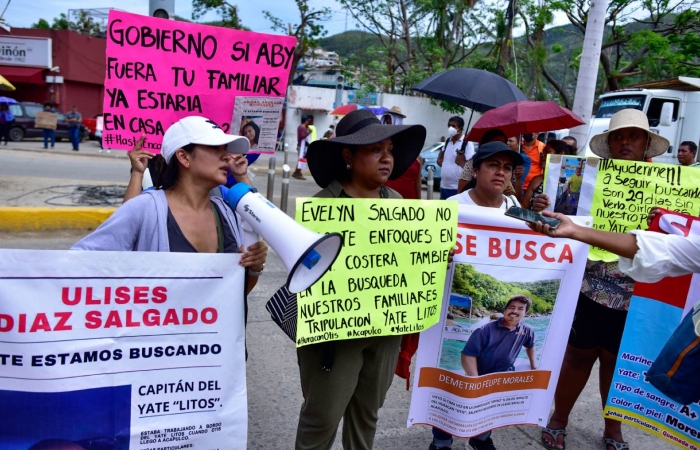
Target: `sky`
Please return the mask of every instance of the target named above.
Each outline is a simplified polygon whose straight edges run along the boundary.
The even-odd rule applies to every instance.
[[[129,12],[147,15],[149,0],[10,0],[10,4],[5,13],[4,20],[12,27],[29,27],[42,18],[52,23],[54,17],[58,17],[62,13],[67,14],[69,9],[80,9],[92,7],[101,8],[114,8]],[[261,12],[260,4],[269,5],[261,10],[269,10],[284,22],[297,23],[299,13],[293,0],[269,0],[265,2],[228,0],[231,4],[237,4],[239,8],[239,14],[244,25],[254,31],[269,33],[273,33],[270,23]],[[330,7],[333,11],[331,19],[324,24],[330,35],[340,33],[346,30],[346,12],[342,11],[339,3],[335,0],[311,0],[310,4],[313,8]],[[192,20],[192,0],[175,0],[175,14],[184,18]],[[356,29],[356,24],[348,14],[347,19],[347,30]],[[209,14],[199,21],[217,20],[216,14]],[[3,9],[8,0],[0,0],[0,4]]]
[[[5,21],[11,26],[24,28],[29,27],[42,18],[52,23],[54,18],[63,13],[67,14],[70,9],[79,9],[91,7],[102,8],[115,8],[129,12],[147,15],[149,0],[10,0],[4,16]],[[331,19],[324,24],[329,36],[348,30],[358,29],[358,25],[351,16],[344,11],[336,0],[310,0],[310,6],[315,9],[327,7],[332,10]],[[262,13],[259,2],[252,1],[228,0],[229,2],[238,5],[242,23],[253,31],[268,33],[274,33],[269,22]],[[293,0],[268,0],[262,4],[270,6],[261,8],[270,10],[285,23],[298,23],[299,13]],[[192,0],[175,0],[175,14],[186,19],[192,19]],[[555,26],[568,22],[562,14],[555,19]],[[201,21],[217,20],[216,14],[211,13],[201,19]],[[0,5],[3,9],[9,0],[0,0]]]

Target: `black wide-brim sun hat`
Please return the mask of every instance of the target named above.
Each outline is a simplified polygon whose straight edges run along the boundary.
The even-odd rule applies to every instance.
[[[512,160],[514,166],[524,165],[524,159],[521,154],[512,150],[509,146],[502,142],[498,141],[490,142],[479,147],[476,153],[473,157],[473,163],[478,163],[496,155],[501,154],[508,157]]]
[[[390,125],[382,124],[378,118],[368,109],[352,111],[340,120],[336,127],[336,137],[332,139],[318,140],[311,143],[307,151],[306,156],[310,172],[318,185],[323,188],[327,187],[332,181],[344,178],[347,172],[346,163],[342,156],[342,149],[351,146],[368,145],[377,143],[392,137],[394,165],[389,179],[393,180],[401,176],[417,158],[424,145],[426,137],[426,129],[421,125]]]

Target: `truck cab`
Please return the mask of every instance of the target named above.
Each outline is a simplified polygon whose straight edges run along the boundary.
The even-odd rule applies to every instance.
[[[592,119],[587,142],[594,136],[608,130],[611,117],[620,110],[630,108],[639,110],[644,112],[648,118],[651,131],[669,139],[670,146],[667,152],[652,159],[656,162],[672,164],[678,164],[677,151],[679,144],[684,141],[694,141],[697,145],[700,138],[700,78],[679,77],[674,79],[657,81],[634,85],[622,90],[606,93],[600,96],[595,117]],[[595,156],[586,143],[585,156]]]

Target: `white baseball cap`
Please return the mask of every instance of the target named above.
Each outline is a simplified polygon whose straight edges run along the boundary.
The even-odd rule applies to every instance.
[[[164,135],[161,148],[161,153],[168,164],[176,151],[189,144],[197,144],[211,146],[218,146],[226,144],[228,153],[246,154],[250,148],[250,141],[245,137],[226,134],[219,125],[209,119],[199,116],[188,116],[178,121],[169,127]]]

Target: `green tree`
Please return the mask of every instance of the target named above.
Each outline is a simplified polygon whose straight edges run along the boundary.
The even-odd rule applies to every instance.
[[[697,44],[700,25],[699,1],[695,0],[611,0],[608,6],[606,21],[608,28],[602,47],[600,60],[604,83],[600,90],[617,90],[630,83],[672,77],[687,74],[696,74],[700,59],[700,49]],[[558,0],[551,3],[550,7],[565,12],[570,22],[583,37],[588,16],[588,0]],[[647,14],[645,19],[638,18],[641,13]]]
[[[69,18],[66,14],[61,13],[59,17],[54,18],[51,25],[44,19],[39,19],[37,23],[33,24],[30,28],[61,30],[70,30],[78,32],[82,34],[94,35],[100,33],[105,33],[105,28],[103,23],[93,20],[88,11],[82,10],[76,11],[77,15]]]
[[[200,19],[209,12],[215,12],[221,18],[216,23],[217,26],[242,30],[248,30],[241,23],[238,13],[238,7],[224,0],[193,0],[192,3],[193,8],[192,17],[193,20],[198,20]]]
[[[360,72],[359,80],[366,80],[376,86],[378,90],[391,93],[408,93],[411,86],[431,75],[449,68],[466,66],[470,57],[476,54],[479,45],[492,34],[490,27],[490,8],[473,0],[339,0],[341,4],[363,29],[371,33],[378,43],[372,49],[368,48],[354,56],[363,62],[354,68]],[[356,63],[351,57],[347,64]],[[367,60],[368,55],[375,57],[371,61]]]
[[[290,23],[285,26],[282,20],[276,17],[270,11],[263,11],[263,13],[271,22],[274,30],[296,37],[297,43],[294,52],[292,64],[292,69],[289,76],[289,85],[291,85],[294,77],[295,69],[303,56],[309,51],[317,47],[320,39],[326,35],[327,31],[323,26],[323,22],[330,19],[331,15],[331,9],[326,7],[319,9],[310,9],[308,0],[295,0],[300,16],[300,21],[293,25]]]
[[[37,29],[51,29],[51,25],[44,19],[39,19],[37,23],[31,25],[30,28]]]

